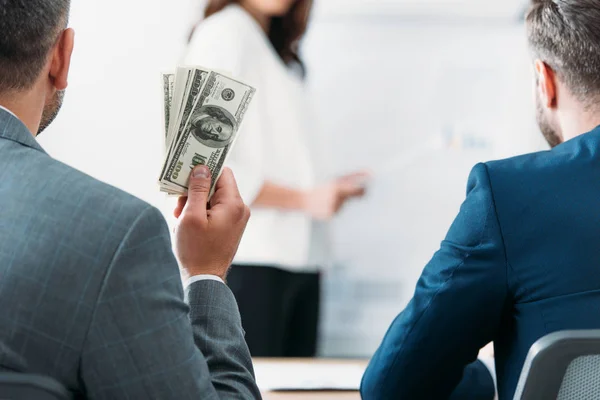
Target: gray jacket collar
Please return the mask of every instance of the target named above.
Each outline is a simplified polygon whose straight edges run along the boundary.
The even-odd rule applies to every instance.
[[[46,153],[25,125],[14,115],[4,109],[0,109],[0,139],[8,139],[34,149]]]

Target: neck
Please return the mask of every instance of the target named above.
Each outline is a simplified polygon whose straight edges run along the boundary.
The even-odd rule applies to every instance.
[[[247,4],[241,3],[242,8],[251,15],[253,19],[255,19],[265,33],[268,35],[271,27],[271,17],[267,15],[261,13]]]
[[[563,141],[567,141],[581,135],[591,131],[600,126],[600,113],[593,108],[592,109],[575,112],[565,112],[561,117],[561,124]]]
[[[44,106],[43,98],[42,100],[31,91],[26,93],[13,93],[9,95],[0,95],[0,106],[1,106],[9,110],[26,126],[33,136],[36,136],[39,129],[41,117]]]

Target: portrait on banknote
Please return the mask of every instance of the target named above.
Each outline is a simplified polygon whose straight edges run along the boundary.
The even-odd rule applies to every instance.
[[[200,108],[193,116],[191,122],[191,129],[194,136],[201,143],[211,148],[222,148],[230,144],[234,138],[234,134],[237,129],[237,123],[235,117],[228,111],[221,107],[213,105],[208,105]]]

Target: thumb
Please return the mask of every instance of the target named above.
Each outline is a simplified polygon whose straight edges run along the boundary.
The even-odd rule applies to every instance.
[[[188,188],[188,198],[187,205],[199,211],[203,210],[205,211],[207,206],[211,185],[211,174],[210,170],[207,166],[201,165],[203,166],[198,166],[191,172]]]

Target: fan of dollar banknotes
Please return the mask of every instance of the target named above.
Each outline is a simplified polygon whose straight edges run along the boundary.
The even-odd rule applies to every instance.
[[[200,67],[179,67],[175,74],[163,74],[166,157],[159,180],[160,190],[171,195],[183,195],[187,192],[190,173],[196,165],[208,165],[214,178],[212,183],[211,194],[223,168],[224,164],[236,141],[240,126],[256,91],[256,89],[223,73]]]

